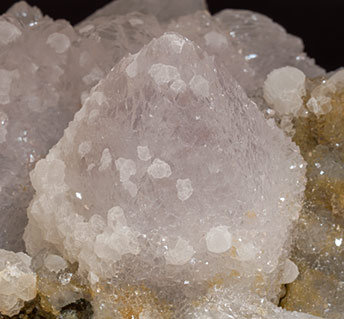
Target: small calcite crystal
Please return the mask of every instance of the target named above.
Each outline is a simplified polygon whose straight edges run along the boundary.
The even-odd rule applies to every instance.
[[[34,255],[44,248],[55,247],[69,262],[79,262],[79,272],[86,275],[94,284],[107,278],[116,278],[114,285],[129,284],[150,287],[178,308],[177,299],[198,296],[204,292],[214,277],[236,271],[242,276],[242,284],[249,289],[258,279],[262,282],[261,293],[272,298],[279,292],[285,259],[288,250],[289,230],[298,213],[304,185],[304,163],[296,146],[272,122],[268,124],[263,116],[226,69],[219,68],[212,58],[187,38],[174,33],[167,33],[151,42],[136,54],[122,59],[93,90],[57,145],[51,149],[46,159],[39,161],[30,176],[36,193],[28,211],[29,223],[24,236],[28,251]]]
[[[12,316],[18,314],[21,309],[24,305],[24,302],[35,298],[36,294],[36,274],[30,269],[31,257],[21,252],[16,253],[0,249],[0,313],[5,315]]]
[[[302,90],[294,91],[288,98],[284,110],[290,112],[281,112],[281,101],[277,98],[278,94],[269,83],[269,76],[264,86],[266,99],[270,106],[276,110],[282,120],[284,116],[288,116],[293,128],[287,132],[300,147],[301,152],[307,163],[307,182],[305,194],[305,203],[298,223],[294,240],[294,247],[291,257],[298,266],[300,273],[296,281],[288,286],[286,297],[282,301],[282,306],[289,310],[299,310],[326,318],[341,318],[344,310],[343,304],[344,296],[342,287],[344,279],[342,267],[344,262],[343,256],[344,220],[344,208],[343,193],[344,189],[343,150],[344,136],[342,132],[344,121],[343,113],[344,107],[344,71],[339,71],[329,76],[310,80],[303,81]],[[292,81],[296,85],[295,70],[274,70],[272,76],[278,75],[277,82]],[[303,96],[302,103],[298,112],[291,112],[298,103],[294,97],[301,97],[301,91]],[[294,102],[290,103],[292,98]]]

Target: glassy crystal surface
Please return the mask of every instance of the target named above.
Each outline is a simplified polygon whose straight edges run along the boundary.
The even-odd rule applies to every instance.
[[[220,23],[229,36],[233,44],[254,71],[254,84],[256,88],[261,87],[266,77],[272,70],[285,66],[294,66],[305,72],[307,76],[312,77],[318,76],[323,74],[324,70],[315,64],[314,61],[306,56],[303,51],[304,47],[301,39],[287,33],[283,27],[275,23],[269,18],[259,13],[243,10],[230,10],[226,9],[215,15],[215,19]]]
[[[303,79],[302,85],[299,76],[295,77],[295,71],[290,70],[274,70],[275,84],[293,80],[294,90],[288,90],[288,99],[284,99],[283,113],[279,112],[279,117],[288,117],[287,121],[291,122],[288,132],[300,147],[303,156],[307,162],[307,181],[305,196],[305,203],[297,227],[292,258],[299,267],[300,275],[296,281],[288,286],[287,295],[281,303],[286,309],[303,311],[327,318],[342,318],[344,297],[343,290],[343,248],[342,243],[344,234],[343,229],[343,143],[344,139],[342,134],[344,101],[343,97],[344,87],[344,72],[340,71],[325,77],[312,80]],[[283,96],[280,91],[283,86],[278,87],[267,84],[267,80],[264,90],[270,105],[278,111],[280,107],[280,100],[275,96]],[[302,102],[296,110],[296,96]]]
[[[195,296],[203,291],[213,277],[236,270],[243,276],[243,285],[249,286],[261,277],[263,294],[275,295],[283,282],[278,280],[288,249],[289,228],[297,217],[304,185],[304,163],[296,147],[273,123],[267,124],[263,116],[228,72],[218,67],[214,60],[187,38],[174,33],[167,33],[146,46],[138,53],[125,58],[95,87],[58,144],[50,152],[46,159],[38,162],[30,177],[37,193],[29,209],[29,223],[24,237],[28,251],[34,255],[44,248],[54,247],[69,261],[79,263],[79,271],[103,279],[121,276],[121,282],[143,283],[164,293],[166,298],[177,298],[172,294],[175,288],[189,281]],[[52,223],[57,227],[47,228]]]
[[[4,228],[0,235],[0,247],[22,250],[21,234],[26,223],[26,210],[28,206],[29,223],[25,233],[26,248],[33,259],[26,255],[25,271],[32,280],[37,274],[37,297],[18,316],[31,318],[32,314],[65,318],[170,318],[274,318],[341,318],[343,312],[342,275],[342,184],[342,113],[344,80],[341,72],[323,78],[324,71],[303,53],[303,43],[265,16],[243,10],[224,10],[212,18],[202,0],[177,1],[118,0],[101,9],[74,28],[65,21],[55,21],[21,1],[0,18],[0,171],[0,223]],[[17,314],[25,301],[35,298],[36,281],[25,281],[21,276],[7,277],[8,269],[20,263],[19,256],[3,250],[4,261],[0,276],[10,282],[11,294],[0,292],[0,305],[5,304],[0,310],[3,314]],[[285,310],[277,306],[282,297]],[[17,287],[25,286],[25,297]],[[302,208],[305,185],[306,201]],[[294,249],[289,255],[294,235]]]

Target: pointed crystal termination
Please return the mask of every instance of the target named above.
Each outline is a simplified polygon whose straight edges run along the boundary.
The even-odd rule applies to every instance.
[[[136,54],[125,58],[114,67],[106,78],[95,87],[58,144],[51,149],[46,159],[39,161],[30,176],[36,193],[28,211],[29,223],[24,236],[28,251],[34,255],[43,248],[54,246],[68,261],[79,261],[80,272],[102,279],[120,277],[123,282],[145,282],[154,287],[190,284],[205,282],[218,275],[237,271],[245,278],[242,285],[250,286],[259,275],[266,284],[266,290],[274,290],[281,283],[275,278],[286,255],[290,224],[297,218],[304,186],[304,163],[296,146],[272,123],[267,124],[263,116],[226,69],[219,68],[212,58],[191,41],[175,33],[167,33],[151,42]]]

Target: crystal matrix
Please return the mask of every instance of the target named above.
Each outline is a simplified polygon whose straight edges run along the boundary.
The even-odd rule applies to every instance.
[[[29,224],[25,233],[26,248],[33,257],[30,269],[25,269],[33,279],[37,275],[37,298],[26,306],[38,305],[36,313],[48,313],[61,318],[81,317],[108,318],[265,318],[315,318],[310,315],[284,310],[276,306],[285,292],[284,285],[292,282],[283,301],[286,308],[332,317],[340,311],[340,295],[317,298],[332,304],[329,312],[298,306],[301,281],[306,289],[313,286],[316,270],[329,282],[336,284],[335,270],[340,263],[331,261],[333,268],[323,266],[329,260],[322,255],[316,269],[303,254],[308,241],[301,235],[302,249],[290,257],[292,231],[302,204],[306,167],[297,147],[275,124],[273,119],[266,120],[251,98],[290,135],[301,133],[293,125],[294,118],[304,118],[307,107],[318,117],[328,112],[333,92],[337,90],[340,76],[336,75],[323,85],[317,80],[313,82],[305,78],[324,75],[324,71],[303,53],[302,42],[263,15],[239,10],[226,10],[212,17],[201,0],[178,1],[118,0],[99,11],[74,28],[64,21],[55,21],[43,16],[38,9],[19,3],[0,19],[1,46],[6,54],[2,56],[1,85],[0,143],[13,148],[3,153],[7,158],[0,167],[14,164],[9,173],[17,177],[17,181],[7,180],[5,189],[17,212],[15,225],[9,221],[0,243],[8,248],[21,249],[17,237],[25,223],[25,210],[33,193],[27,173],[59,138],[75,112],[82,106],[58,143],[30,174],[35,193],[29,208]],[[334,180],[337,170],[317,160],[324,150],[317,147],[316,164],[330,172],[323,184],[312,178],[308,167],[306,198],[311,185],[324,185],[312,195],[320,203],[332,207],[336,215],[342,214],[341,184]],[[321,118],[316,128],[318,143],[331,149],[342,143],[331,132],[341,125],[340,110],[327,118]],[[40,155],[26,153],[14,163],[8,154],[20,154],[22,149],[13,138],[24,125],[30,125],[20,140]],[[16,314],[24,301],[34,297],[33,281],[30,295],[23,297],[20,290],[13,291],[12,300],[20,300],[10,312]],[[327,238],[337,247],[341,246],[340,230],[336,224],[336,231]],[[307,139],[294,137],[310,167],[314,164],[307,156],[303,143]],[[13,67],[17,56],[28,58],[23,68]],[[305,235],[314,228],[304,226],[305,206],[300,223]],[[34,34],[38,45],[30,47],[26,56],[23,46],[33,43]],[[25,186],[21,192],[7,192],[20,183]],[[25,174],[20,175],[14,170],[24,166]],[[2,217],[12,215],[8,205]],[[10,281],[13,288],[24,281]],[[46,116],[36,123],[37,113]],[[56,121],[54,110],[64,119]],[[18,317],[36,312],[25,310]],[[8,297],[0,294],[0,305]],[[264,99],[276,110],[267,109]],[[31,139],[36,129],[41,133]],[[288,258],[294,258],[300,269]],[[27,158],[32,162],[27,169]]]

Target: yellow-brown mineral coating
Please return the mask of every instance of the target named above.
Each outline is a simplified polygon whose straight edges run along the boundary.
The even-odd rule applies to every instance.
[[[344,221],[344,179],[340,178],[339,174],[331,174],[320,166],[322,162],[333,158],[333,163],[344,164],[344,90],[331,95],[331,112],[317,116],[312,113],[305,117],[294,118],[294,124],[295,133],[293,139],[300,148],[302,154],[308,165],[307,170],[307,176],[308,180],[305,193],[305,201],[304,208],[301,214],[298,226],[299,235],[297,237],[300,241],[295,243],[292,259],[298,265],[300,274],[297,280],[287,286],[287,293],[281,304],[285,309],[293,311],[300,311],[327,318],[338,318],[342,315],[335,310],[336,306],[344,303],[344,296],[341,285],[343,275],[335,265],[341,265],[344,260],[344,254],[341,246],[344,235],[343,229]],[[301,242],[310,241],[317,237],[310,233],[319,230],[318,238],[305,246]],[[307,102],[307,98],[305,98],[305,107]]]
[[[118,318],[123,319],[139,319],[141,314],[145,311],[149,312],[152,311],[155,317],[163,319],[170,319],[172,315],[171,305],[161,300],[148,288],[144,286],[132,286],[130,285],[118,286],[110,284],[99,284],[92,290],[93,299],[98,300],[93,303],[95,313],[97,314],[97,310],[101,310],[101,319],[108,319]]]

